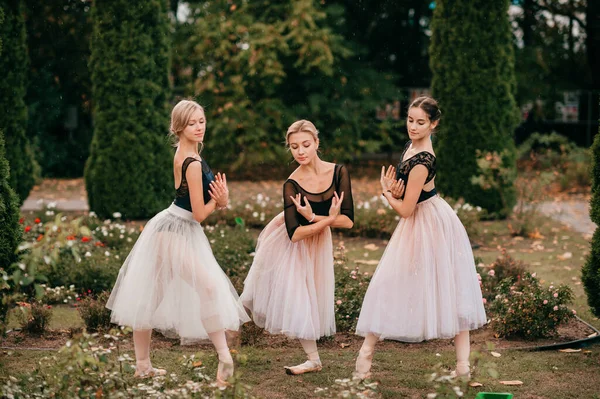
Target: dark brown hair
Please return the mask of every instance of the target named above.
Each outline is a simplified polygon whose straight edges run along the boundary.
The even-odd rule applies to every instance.
[[[427,96],[421,96],[417,98],[410,104],[409,109],[414,107],[422,109],[428,116],[431,122],[439,121],[441,118],[441,111],[438,104],[436,100],[431,97]]]

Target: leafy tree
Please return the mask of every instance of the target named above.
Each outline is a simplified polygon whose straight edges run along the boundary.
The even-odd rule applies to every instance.
[[[92,25],[89,17],[91,2],[76,0],[49,0],[41,2],[36,0],[25,0],[26,14],[27,38],[30,58],[29,83],[26,99],[29,111],[28,134],[35,149],[36,159],[40,165],[44,176],[59,177],[82,177],[93,133],[91,123],[91,84],[88,66],[90,54],[90,40]]]
[[[436,2],[432,23],[431,60],[433,96],[439,101],[442,111],[442,120],[437,144],[438,178],[435,183],[443,193],[452,197],[462,197],[468,202],[480,206],[497,215],[506,216],[516,201],[513,181],[509,178],[500,180],[495,184],[485,188],[472,182],[472,177],[483,172],[478,165],[478,149],[484,157],[500,156],[502,161],[496,175],[500,177],[513,175],[516,168],[514,143],[512,137],[519,118],[514,96],[515,89],[514,60],[510,27],[507,14],[508,0],[489,3],[483,0],[470,1],[462,0],[442,0]]]
[[[18,222],[19,218],[19,213],[18,198],[9,183],[9,166],[5,156],[4,138],[1,130],[0,133],[0,269],[6,268],[16,260],[16,249],[21,240],[22,234],[21,227]],[[2,8],[0,8],[0,30],[4,23],[4,13]],[[2,43],[4,35],[0,36],[0,57],[5,56],[2,52]],[[4,313],[0,312],[0,319]]]
[[[208,122],[207,150],[220,154],[211,163],[255,175],[257,170],[248,166],[280,164],[290,159],[282,145],[285,130],[295,119],[306,118],[314,122],[321,132],[322,146],[328,157],[341,161],[348,160],[367,149],[377,149],[379,144],[372,133],[376,128],[375,109],[385,97],[391,98],[394,91],[390,78],[360,64],[345,38],[335,28],[344,21],[344,9],[338,5],[325,6],[312,0],[288,1],[275,4],[265,1],[231,3],[231,1],[189,2],[190,12],[185,22],[177,27],[174,63],[176,86],[182,87],[185,94],[193,96],[206,107]]]
[[[582,269],[582,280],[587,296],[589,305],[593,313],[600,318],[600,228],[596,228],[591,241],[591,250],[586,262]],[[590,202],[590,216],[593,222],[600,226],[600,134],[597,134],[591,147],[593,159],[592,168],[592,196]]]
[[[166,207],[173,196],[171,151],[166,139],[169,118],[167,103],[170,90],[169,73],[169,49],[170,34],[166,0],[151,0],[138,3],[134,6],[127,0],[97,1],[92,6],[93,33],[91,43],[90,66],[94,104],[94,135],[91,147],[91,154],[86,165],[85,178],[90,207],[101,217],[109,217],[115,212],[120,212],[124,218],[146,218]]]
[[[0,74],[2,78],[0,82],[0,130],[3,130],[5,137],[6,155],[10,168],[10,184],[14,189],[22,202],[26,199],[35,182],[35,176],[38,172],[29,141],[26,135],[27,119],[27,108],[24,101],[27,88],[26,84],[28,62],[26,40],[25,24],[23,14],[23,4],[21,0],[1,0],[0,6],[4,11],[4,22],[0,28],[0,34],[3,38],[3,54],[0,58]]]

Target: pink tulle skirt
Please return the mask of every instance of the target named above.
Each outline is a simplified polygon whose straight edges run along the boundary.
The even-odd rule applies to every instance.
[[[320,233],[295,243],[290,240],[286,229],[283,212],[268,224],[259,236],[255,258],[244,284],[244,290],[241,296],[242,304],[251,311],[255,324],[274,334],[284,334],[291,337],[316,341],[319,337],[335,334],[333,253],[331,232],[329,228],[325,229]]]
[[[408,342],[416,342],[437,338],[452,338],[461,331],[477,329],[487,322],[470,242],[464,227],[451,207],[439,195],[417,204],[414,214],[400,221],[392,236],[373,276],[364,299],[357,327],[356,334],[364,336],[369,333],[379,335],[381,339],[391,339]]]
[[[243,307],[235,289],[215,259],[208,240],[200,223],[194,220],[192,213],[173,204],[148,222],[120,270],[118,277],[106,307],[112,310],[111,322],[137,329],[156,329],[169,336],[180,337],[183,344],[207,339],[209,333],[224,330],[238,330],[240,325],[250,320]]]

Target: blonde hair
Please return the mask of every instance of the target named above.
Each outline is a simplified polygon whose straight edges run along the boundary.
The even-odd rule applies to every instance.
[[[286,146],[289,146],[289,138],[292,134],[299,133],[307,133],[311,134],[316,142],[318,140],[318,136],[319,132],[318,131],[313,123],[307,120],[298,120],[291,125],[288,129],[286,135]]]
[[[196,102],[191,100],[180,100],[174,107],[171,113],[170,132],[169,136],[173,139],[173,146],[177,146],[179,141],[179,137],[181,133],[185,128],[189,122],[193,113],[198,110],[202,111],[204,114],[204,108]]]

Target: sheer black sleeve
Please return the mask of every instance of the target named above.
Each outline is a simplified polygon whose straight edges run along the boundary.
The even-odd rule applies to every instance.
[[[346,167],[342,164],[339,169],[336,192],[341,195],[342,191],[344,194],[344,198],[341,206],[340,213],[347,216],[354,223],[354,209],[350,177]]]
[[[284,214],[286,227],[290,240],[293,236],[295,231],[300,225],[300,216],[297,211],[295,205],[290,197],[294,197],[298,192],[294,184],[289,181],[285,181],[283,188],[283,192]]]

